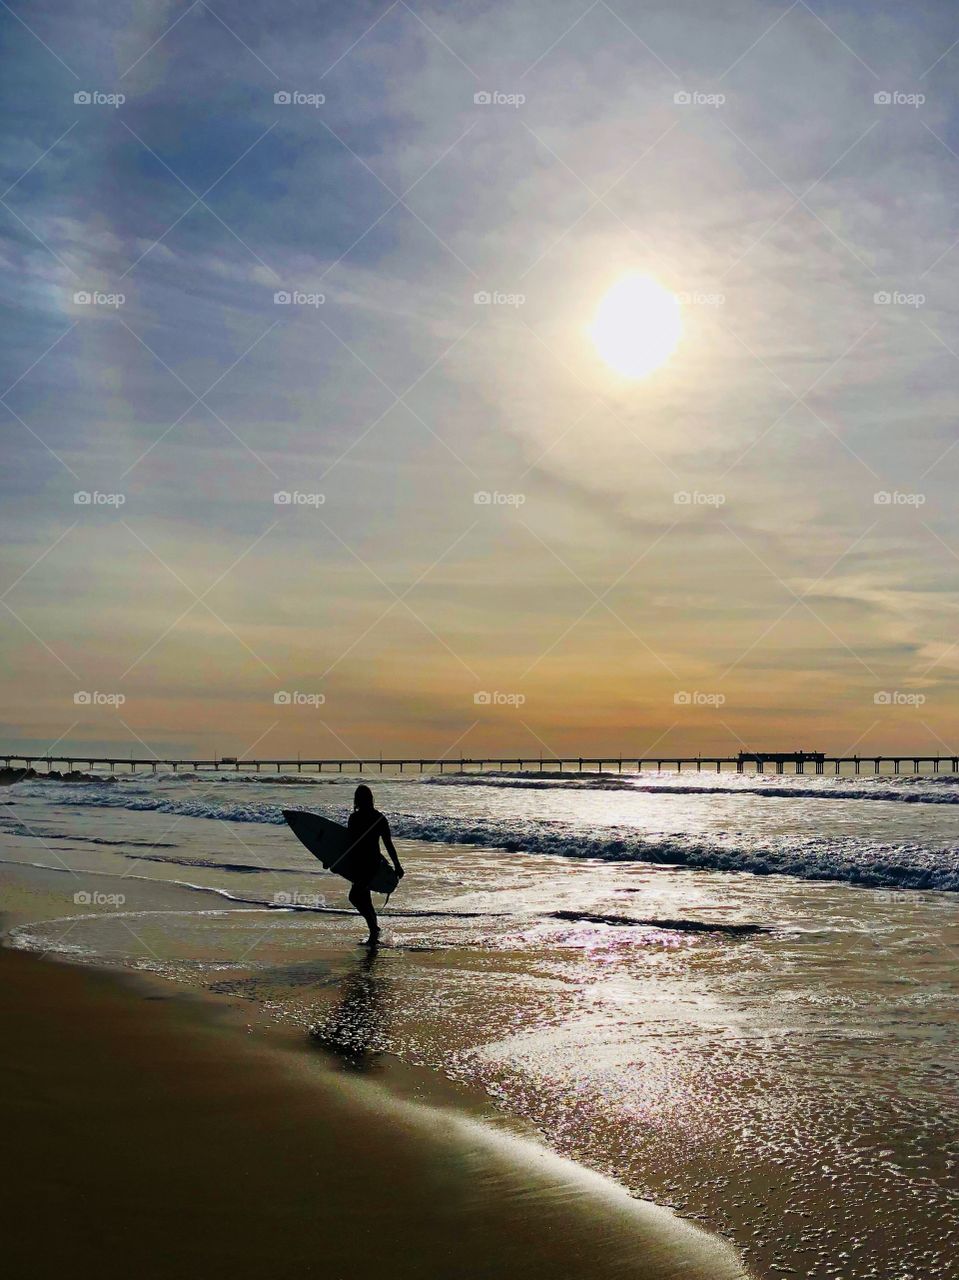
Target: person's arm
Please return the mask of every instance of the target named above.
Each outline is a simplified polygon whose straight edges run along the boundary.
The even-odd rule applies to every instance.
[[[391,859],[397,874],[401,879],[405,873],[399,861],[397,853],[391,837],[391,833],[388,821],[384,816],[382,823],[382,827],[381,834],[384,845]]]

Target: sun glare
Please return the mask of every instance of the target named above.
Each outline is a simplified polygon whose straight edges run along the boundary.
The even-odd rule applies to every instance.
[[[589,333],[599,355],[605,363],[625,378],[643,378],[663,364],[676,350],[682,331],[680,308],[676,297],[650,277],[632,273],[623,277],[612,286],[600,301]]]

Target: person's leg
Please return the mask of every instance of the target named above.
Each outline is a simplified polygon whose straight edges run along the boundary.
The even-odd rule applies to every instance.
[[[368,926],[371,940],[376,938],[380,931],[376,914],[372,901],[370,890],[366,887],[354,883],[349,894],[349,900],[356,910],[362,915]]]

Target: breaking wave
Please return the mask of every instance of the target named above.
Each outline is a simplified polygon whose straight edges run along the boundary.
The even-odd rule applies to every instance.
[[[846,835],[778,836],[752,843],[740,833],[711,835],[708,839],[675,835],[646,836],[627,826],[601,826],[514,816],[473,818],[462,815],[413,814],[393,811],[390,816],[393,833],[400,838],[435,843],[466,845],[567,858],[642,863],[764,875],[783,875],[810,880],[836,880],[859,886],[903,890],[959,891],[959,846],[931,848],[918,841],[878,842]],[[170,788],[85,787],[81,789],[45,783],[47,799],[77,807],[103,807],[155,812],[232,823],[284,825],[280,804],[175,796]],[[310,805],[311,809],[335,818],[342,817],[342,806]],[[165,856],[154,851],[155,860],[163,861]]]

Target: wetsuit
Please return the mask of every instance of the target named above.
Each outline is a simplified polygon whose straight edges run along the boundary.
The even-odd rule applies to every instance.
[[[387,820],[377,809],[367,810],[354,810],[348,818],[348,830],[351,838],[349,858],[355,886],[367,889],[381,862],[380,843],[381,838],[390,838],[390,828]]]

